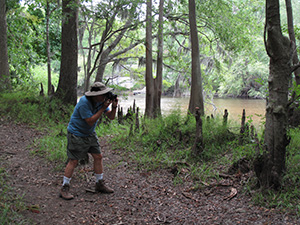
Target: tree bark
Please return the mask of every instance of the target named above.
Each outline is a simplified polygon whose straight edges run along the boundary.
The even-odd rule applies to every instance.
[[[191,85],[191,93],[189,105],[189,113],[195,114],[195,108],[198,107],[200,111],[201,116],[205,115],[204,114],[204,107],[202,89],[202,81],[200,64],[200,60],[199,45],[197,29],[196,18],[196,9],[195,0],[189,0],[189,21],[190,27],[191,45],[192,51],[191,55],[192,59],[192,67],[191,76],[192,80]]]
[[[8,52],[7,45],[7,32],[6,13],[6,7],[5,0],[0,0],[0,92],[4,90],[8,90],[11,86],[9,74]]]
[[[147,0],[146,24],[146,44],[145,42],[146,48],[146,72],[145,77],[146,89],[146,93],[145,116],[150,117],[148,118],[153,118],[153,103],[154,85],[152,65],[152,11],[151,13],[152,7],[152,0]]]
[[[158,45],[157,62],[157,70],[156,77],[154,81],[154,86],[155,84],[154,91],[154,101],[153,105],[154,115],[155,117],[161,115],[161,101],[163,73],[163,14],[164,0],[160,0],[159,9],[159,19],[158,38],[157,36],[158,41]]]
[[[197,106],[195,110],[196,128],[196,132],[194,144],[192,148],[192,153],[195,155],[193,156],[198,156],[202,153],[204,149],[203,136],[202,125],[202,121],[199,109]]]
[[[78,9],[77,0],[63,0],[62,3],[63,18],[62,27],[62,47],[61,64],[59,82],[57,91],[56,96],[61,99],[64,103],[76,105],[77,101],[77,88],[78,66],[78,54],[77,31]]]
[[[288,89],[291,78],[291,61],[292,51],[289,38],[283,36],[281,31],[279,5],[279,0],[266,0],[266,15],[265,34],[267,34],[266,46],[266,50],[270,58],[269,69],[269,96],[267,102],[266,112],[265,139],[266,150],[256,166],[256,172],[260,185],[265,188],[271,188],[276,189],[280,188],[282,179],[285,169],[286,147],[288,143],[286,132],[287,128],[288,94]]]

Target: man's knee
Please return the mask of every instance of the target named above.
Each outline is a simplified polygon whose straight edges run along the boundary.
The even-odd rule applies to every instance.
[[[78,160],[70,159],[69,158],[68,166],[73,167],[73,168],[77,167],[78,164]]]
[[[101,161],[103,157],[102,154],[92,154],[92,158],[93,157],[95,161]]]

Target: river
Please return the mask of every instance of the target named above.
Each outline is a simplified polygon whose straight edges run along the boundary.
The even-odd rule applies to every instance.
[[[217,98],[212,101],[214,105],[205,103],[205,114],[209,115],[213,114],[214,116],[219,115],[223,115],[226,108],[229,114],[229,119],[232,120],[240,121],[242,115],[243,109],[245,109],[247,121],[251,118],[253,121],[253,125],[258,126],[264,119],[265,112],[266,106],[266,101],[259,99],[247,99],[225,98]],[[189,102],[189,98],[182,98],[162,97],[161,102],[162,114],[165,115],[169,114],[173,110],[180,110],[183,114],[187,113]],[[119,96],[119,103],[123,110],[124,114],[127,112],[128,108],[132,107],[135,99],[137,108],[138,106],[142,114],[145,110],[145,95],[131,95],[126,97]]]

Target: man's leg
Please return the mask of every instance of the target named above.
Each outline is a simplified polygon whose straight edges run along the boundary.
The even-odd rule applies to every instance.
[[[96,190],[97,192],[108,193],[113,193],[114,191],[114,190],[108,187],[104,184],[103,175],[103,159],[102,154],[97,154],[93,153],[91,154],[94,160],[94,170],[96,178]]]
[[[77,166],[78,164],[78,160],[70,159],[69,160],[69,161],[65,169],[65,171],[64,176],[70,178],[72,177],[74,170]]]
[[[94,170],[95,174],[103,174],[103,158],[102,154],[97,154],[93,153],[91,154],[94,160]]]
[[[74,170],[76,167],[78,163],[78,160],[70,159],[65,169],[65,171],[63,181],[63,185],[60,192],[60,197],[61,197],[66,200],[69,200],[74,198],[74,196],[69,193],[70,185],[70,181],[73,174]]]

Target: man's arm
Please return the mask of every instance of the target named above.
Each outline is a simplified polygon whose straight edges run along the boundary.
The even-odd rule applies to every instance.
[[[101,116],[106,109],[106,107],[102,107],[100,110],[95,113],[92,117],[88,118],[85,119],[86,122],[91,126],[93,126],[96,122]]]
[[[115,118],[117,106],[113,107],[115,106],[112,106],[112,110],[110,110],[106,112],[106,116],[111,120],[113,120]]]

